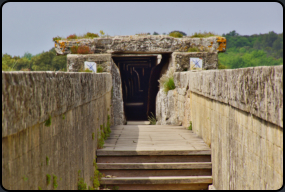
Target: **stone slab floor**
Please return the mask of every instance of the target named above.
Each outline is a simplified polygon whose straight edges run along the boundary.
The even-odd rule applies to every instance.
[[[156,155],[154,154],[184,155],[193,153],[194,154],[210,154],[211,150],[208,145],[204,143],[204,141],[191,131],[182,126],[162,125],[146,125],[146,122],[128,122],[128,125],[120,125],[111,127],[111,131],[110,137],[106,140],[103,148],[96,151],[102,153],[115,152],[115,151],[124,153],[124,155]]]

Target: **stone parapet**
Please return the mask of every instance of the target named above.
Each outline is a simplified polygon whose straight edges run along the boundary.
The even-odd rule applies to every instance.
[[[112,87],[112,80],[110,74],[79,73],[53,72],[2,72],[2,137],[5,137],[23,130],[36,124],[41,123],[48,119],[49,115],[56,116],[84,104],[101,97],[107,92],[110,92]]]
[[[226,40],[224,37],[216,36],[205,38],[193,38],[189,37],[177,38],[165,35],[155,35],[139,36],[136,35],[132,36],[124,36],[104,37],[89,39],[60,40],[55,40],[55,49],[58,54],[71,54],[70,48],[73,46],[88,46],[92,54],[93,53],[152,53],[159,53],[182,52],[187,52],[189,48],[196,48],[201,51],[214,52],[222,52],[226,50]]]
[[[177,88],[186,88],[193,92],[218,101],[228,104],[241,110],[250,113],[279,126],[283,128],[283,65],[278,66],[262,67],[254,67],[224,70],[211,70],[195,72],[190,72],[174,73],[174,81]]]

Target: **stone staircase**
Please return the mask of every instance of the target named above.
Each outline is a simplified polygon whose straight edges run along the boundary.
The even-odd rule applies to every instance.
[[[105,175],[101,180],[101,187],[105,186],[110,189],[129,190],[207,190],[208,186],[212,184],[212,168],[210,150],[180,151],[139,151],[141,152],[133,151],[103,151],[97,150],[97,164],[99,171]]]

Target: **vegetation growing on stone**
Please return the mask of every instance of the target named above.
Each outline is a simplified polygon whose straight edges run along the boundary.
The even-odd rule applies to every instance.
[[[57,181],[57,176],[53,174],[53,186],[55,191],[58,186]]]
[[[94,171],[94,175],[95,176],[91,177],[91,179],[93,183],[93,189],[98,189],[100,186],[100,180],[102,177],[102,173],[99,172],[96,162],[95,158],[93,161]],[[96,159],[96,156],[95,157]]]
[[[103,67],[99,65],[97,67],[97,73],[99,73],[103,72]]]
[[[182,38],[183,36],[183,34],[182,33],[177,31],[172,31],[174,32],[170,32],[169,35],[169,36],[177,38]]]
[[[49,165],[49,158],[50,157],[46,156],[46,165]]]
[[[49,114],[49,118],[45,121],[45,126],[49,127],[51,124],[51,116]]]
[[[42,190],[43,189],[39,186],[38,185],[38,190]]]
[[[70,50],[72,54],[90,54],[91,52],[90,53],[90,48],[87,46],[82,45],[80,46],[72,46],[70,49]]]
[[[167,71],[167,73],[163,75],[162,76],[158,81],[160,85],[160,88],[163,88],[166,94],[169,90],[175,89],[175,85],[173,80],[173,76],[175,71],[175,69],[176,68],[172,67]]]
[[[63,39],[62,37],[58,36],[56,37],[55,38],[54,36],[53,41],[55,41]]]
[[[150,121],[150,125],[156,125],[156,119],[153,113],[151,111],[151,116],[148,116],[148,120]]]
[[[188,52],[200,52],[200,50],[196,47],[190,47],[188,50]]]
[[[87,185],[84,181],[84,179],[80,177],[81,170],[79,170],[78,173],[78,180],[77,187],[78,185],[78,190],[87,190]]]
[[[26,181],[29,179],[25,176],[23,176],[23,180]]]
[[[77,72],[93,72],[93,71],[87,68],[87,69],[82,70],[84,69],[81,69]]]
[[[94,33],[88,32],[82,36],[84,37],[82,38],[94,38],[99,37],[99,35]]]
[[[192,130],[192,121],[190,121],[188,129],[191,130]]]
[[[93,131],[92,136],[92,140],[96,139],[95,138],[95,133]]]
[[[110,117],[108,114],[107,119],[107,124],[106,128],[103,123],[103,125],[100,125],[100,129],[98,129],[98,137],[97,148],[100,149],[104,146],[104,140],[108,138],[110,135],[111,131],[110,127],[111,125],[110,121]],[[102,134],[99,134],[100,133]]]
[[[200,33],[195,32],[191,37],[192,38],[205,38],[213,36],[220,36],[212,32],[208,32],[204,31],[203,33],[199,32]]]
[[[77,39],[77,35],[75,34],[71,34],[73,35],[69,35],[67,38],[68,40],[73,39]]]
[[[175,86],[173,77],[171,77],[168,79],[169,80],[165,82],[164,86],[164,90],[166,93],[170,90],[176,89],[175,88]]]
[[[49,185],[51,180],[51,177],[48,173],[46,176],[47,185]]]
[[[65,114],[62,114],[62,118],[64,121],[65,118]]]

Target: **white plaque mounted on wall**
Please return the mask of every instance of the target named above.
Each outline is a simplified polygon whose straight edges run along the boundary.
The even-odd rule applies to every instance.
[[[97,67],[95,62],[91,62],[85,61],[84,64],[84,69],[88,69],[96,73],[97,71]]]
[[[202,70],[203,61],[202,58],[190,58],[190,70]]]

